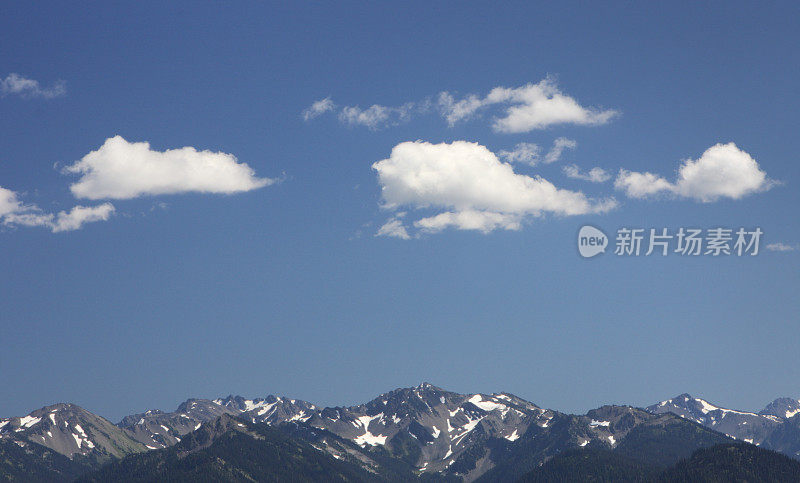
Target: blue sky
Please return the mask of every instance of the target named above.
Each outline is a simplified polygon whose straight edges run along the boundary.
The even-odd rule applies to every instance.
[[[4,4],[0,18],[0,279],[0,326],[2,330],[0,415],[11,417],[57,401],[71,401],[112,419],[149,408],[171,409],[188,397],[288,395],[324,405],[357,404],[387,390],[427,381],[460,392],[509,391],[545,407],[580,412],[609,402],[645,405],[687,391],[728,407],[758,409],[776,396],[800,396],[796,343],[800,338],[798,183],[797,5],[728,2],[667,6],[544,4],[362,4],[87,3],[77,6],[53,2]],[[762,228],[761,252],[757,257],[616,257],[611,252],[586,260],[576,253],[576,233],[590,223],[613,237],[618,227]],[[584,175],[597,167],[595,182],[569,177],[571,165]],[[547,156],[558,138],[564,147],[560,156]]]

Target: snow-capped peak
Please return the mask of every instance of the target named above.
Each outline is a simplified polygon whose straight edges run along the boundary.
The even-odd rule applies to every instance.
[[[785,397],[776,399],[767,405],[764,409],[758,413],[762,415],[771,415],[788,419],[800,414],[800,400],[792,398]]]

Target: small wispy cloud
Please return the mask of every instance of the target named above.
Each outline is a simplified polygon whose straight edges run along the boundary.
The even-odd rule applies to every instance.
[[[596,167],[591,168],[588,172],[584,172],[576,165],[572,164],[563,167],[563,171],[567,177],[595,183],[602,183],[608,181],[612,176],[602,168]]]
[[[375,236],[391,237],[406,240],[411,238],[401,219],[406,213],[399,213],[388,219],[378,230]]]
[[[0,80],[0,96],[16,95],[26,99],[35,98],[50,99],[62,96],[66,94],[66,83],[63,81],[56,81],[49,87],[42,87],[37,80],[27,78],[15,73],[11,73],[5,78]]]
[[[61,211],[57,214],[47,213],[34,204],[25,204],[20,201],[18,193],[8,189],[0,187],[0,224],[9,227],[23,226],[28,227],[44,227],[49,229],[54,233],[77,230],[87,223],[108,220],[115,211],[115,207],[110,203],[105,203],[95,206],[85,206],[77,205],[69,211]]]
[[[328,98],[321,99],[313,103],[310,107],[306,109],[302,112],[302,116],[305,121],[308,121],[317,117],[327,112],[334,110],[336,107],[335,103],[332,101],[330,97],[326,97]]]
[[[554,77],[548,77],[537,83],[530,83],[517,88],[495,87],[484,97],[470,95],[458,100],[451,93],[443,92],[439,95],[438,102],[442,114],[451,126],[459,122],[473,117],[479,110],[492,106],[506,106],[504,114],[494,119],[492,125],[495,131],[505,133],[521,133],[561,124],[584,125],[603,125],[619,114],[616,110],[583,106],[572,97],[560,91]]]
[[[58,213],[50,226],[54,233],[65,231],[77,230],[87,223],[101,221],[106,221],[115,211],[115,207],[110,203],[106,202],[96,206],[84,206],[78,205],[74,207],[68,212],[62,211]]]
[[[342,108],[339,114],[339,120],[344,123],[351,125],[361,125],[374,130],[407,121],[411,116],[412,111],[415,107],[415,103],[408,103],[398,107],[390,107],[379,105],[373,105],[365,109],[355,106],[346,106]]]
[[[563,137],[558,137],[554,142],[554,144],[550,151],[545,156],[544,162],[548,164],[553,163],[561,159],[563,152],[568,149],[572,150],[577,147],[577,142],[573,140]]]
[[[414,113],[428,110],[430,103],[426,101],[420,102],[409,102],[397,107],[374,104],[366,108],[358,106],[338,106],[331,98],[327,97],[316,101],[301,113],[302,118],[307,122],[329,112],[337,113],[337,118],[344,124],[355,126],[363,126],[375,130],[395,125],[408,121]]]
[[[541,160],[541,148],[539,145],[532,143],[517,143],[512,150],[502,150],[497,153],[499,157],[510,163],[526,164],[530,166],[536,166]]]
[[[491,111],[491,107],[500,108],[492,122],[492,127],[495,131],[505,133],[522,133],[557,125],[603,125],[620,114],[615,110],[584,106],[572,97],[560,91],[554,77],[548,77],[535,84],[531,83],[515,88],[495,87],[485,96],[470,94],[460,99],[446,91],[441,92],[433,100],[429,97],[422,101],[410,102],[396,107],[374,104],[367,108],[355,106],[337,106],[329,97],[316,101],[302,112],[303,119],[308,121],[328,112],[338,111],[338,117],[341,122],[351,125],[360,125],[373,129],[391,126],[407,120],[414,114],[438,111],[450,126],[475,117],[482,111]],[[561,150],[574,147],[567,142],[560,146]],[[562,151],[554,151],[553,156],[557,159]]]
[[[560,160],[565,150],[570,149],[574,149],[578,146],[575,141],[564,137],[555,138],[552,148],[542,157],[542,150],[539,145],[532,143],[519,143],[510,151],[506,150],[502,150],[497,153],[499,157],[510,163],[526,164],[530,166],[535,166],[541,163],[550,164]]]

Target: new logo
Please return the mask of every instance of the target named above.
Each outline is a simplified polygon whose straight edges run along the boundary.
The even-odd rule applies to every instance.
[[[608,237],[600,230],[590,225],[586,225],[581,227],[578,234],[578,250],[581,256],[585,258],[590,258],[604,252],[608,244]]]

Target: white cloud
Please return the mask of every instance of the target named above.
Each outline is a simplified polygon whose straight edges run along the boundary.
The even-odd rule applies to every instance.
[[[441,92],[438,97],[438,103],[443,115],[450,126],[460,121],[472,117],[474,113],[482,107],[486,105],[485,101],[473,94],[468,96],[463,99],[456,101],[453,95],[448,92]]]
[[[339,114],[339,118],[341,122],[352,125],[362,125],[374,130],[408,120],[414,107],[414,103],[408,103],[398,107],[389,107],[375,104],[366,109],[362,109],[356,106],[346,106],[342,108]]]
[[[495,87],[484,97],[472,94],[458,100],[449,92],[440,92],[434,103],[450,126],[473,117],[480,111],[492,106],[504,108],[503,114],[493,120],[493,129],[498,132],[511,133],[527,132],[561,124],[584,125],[599,125],[607,123],[619,113],[614,110],[582,106],[573,98],[560,92],[553,77],[548,77],[536,84],[530,83],[517,88]],[[352,125],[361,125],[374,129],[395,125],[408,120],[413,114],[429,112],[432,103],[431,98],[416,102],[409,102],[398,107],[375,104],[365,109],[355,106],[342,106],[337,113],[341,122]],[[336,105],[329,97],[315,102],[301,114],[307,122],[320,115],[337,109]],[[553,151],[554,161],[560,156],[560,151]],[[561,149],[575,147],[566,143]]]
[[[43,213],[38,206],[31,204],[24,204],[19,198],[19,194],[6,188],[0,187],[0,220],[4,226],[50,226],[54,215]]]
[[[636,172],[630,172],[621,168],[614,184],[616,189],[624,191],[628,197],[637,198],[642,198],[654,195],[658,193],[674,191],[674,187],[671,183],[657,175],[647,172],[642,173]]]
[[[757,162],[746,152],[737,148],[734,143],[718,144],[706,150],[697,161],[687,160],[679,169],[679,174],[676,186],[680,195],[694,198],[704,201],[713,201],[720,197],[728,197],[736,199],[749,194],[771,188],[774,183],[768,179],[765,172],[761,170]]]
[[[66,85],[64,81],[57,81],[50,87],[44,88],[35,80],[26,78],[16,73],[11,73],[4,79],[0,79],[0,94],[4,96],[7,95],[17,95],[23,98],[38,98],[49,99],[61,96],[66,94]]]
[[[562,167],[566,176],[570,178],[582,180],[595,183],[602,183],[611,179],[611,175],[603,169],[599,167],[593,167],[587,172],[582,172],[579,167],[573,164]]]
[[[258,178],[247,164],[239,163],[233,155],[198,150],[189,147],[161,152],[151,150],[148,143],[130,143],[118,135],[107,140],[99,149],[88,154],[79,161],[65,168],[64,172],[81,174],[81,178],[69,187],[77,198],[100,199],[106,198],[125,199],[148,195],[190,192],[233,193],[252,190],[271,184],[276,180]],[[115,206],[108,202],[93,206],[78,205],[56,214],[45,212],[36,205],[22,203],[17,192],[0,187],[0,224],[7,226],[47,227],[55,233],[76,230],[88,223],[108,220],[115,212]]]
[[[328,112],[339,111],[337,116],[341,123],[355,126],[359,125],[374,130],[398,124],[409,120],[413,112],[417,111],[421,112],[428,109],[429,101],[417,103],[411,102],[395,107],[375,104],[365,109],[357,106],[346,106],[338,107],[329,97],[315,102],[308,108],[303,111],[302,116],[304,120],[308,121]]]
[[[748,153],[739,149],[734,143],[720,144],[708,148],[697,160],[688,159],[679,167],[676,182],[670,182],[658,175],[646,172],[642,173],[621,169],[614,184],[617,189],[625,191],[629,197],[642,198],[664,193],[705,202],[712,202],[724,197],[735,199],[757,192],[768,190],[776,183],[767,178],[766,174]]]
[[[341,121],[351,125],[363,125],[372,129],[376,129],[381,126],[387,123],[390,115],[390,108],[379,105],[374,105],[364,110],[358,107],[353,107],[349,106],[343,107],[339,115]]]
[[[414,222],[414,226],[419,228],[426,232],[432,233],[436,233],[445,229],[451,227],[463,230],[472,230],[479,231],[485,234],[498,229],[513,230],[517,230],[521,229],[522,223],[522,216],[518,214],[512,214],[483,211],[466,210],[457,212],[444,212],[431,217],[423,218]]]
[[[781,242],[776,242],[778,243],[767,244],[765,248],[771,251],[784,252],[796,251],[796,250],[800,249],[800,244],[788,244]]]
[[[317,117],[327,112],[331,111],[335,109],[335,105],[331,98],[327,96],[327,98],[322,99],[315,102],[308,108],[303,111],[302,116],[305,121],[308,121]]]
[[[104,203],[97,206],[89,207],[77,205],[68,212],[62,211],[56,215],[43,212],[37,205],[26,205],[19,201],[17,193],[7,189],[0,187],[0,222],[6,226],[46,227],[55,233],[59,232],[76,230],[80,228],[86,223],[98,221],[105,221],[114,213],[115,209],[111,203]]]
[[[54,218],[54,214],[44,213],[37,207],[33,206],[30,211],[21,211],[9,213],[2,217],[2,223],[7,226],[20,226],[33,227],[37,226],[52,227]]]
[[[543,158],[541,155],[541,149],[537,144],[529,143],[520,143],[516,144],[512,151],[501,150],[497,153],[500,158],[502,158],[508,162],[526,164],[531,166],[535,166],[541,162],[548,164],[558,161],[561,157],[565,149],[573,149],[577,147],[577,143],[573,140],[563,137],[555,138],[553,145]]]
[[[53,232],[71,231],[79,229],[86,223],[101,221],[106,221],[114,213],[115,209],[111,203],[107,202],[99,205],[90,207],[77,205],[68,212],[60,211],[56,217],[51,227]]]
[[[590,125],[600,125],[606,123],[619,113],[616,111],[582,106],[573,98],[562,93],[558,88],[554,79],[549,77],[536,84],[529,84],[515,88],[495,87],[483,98],[473,95],[457,101],[450,93],[444,92],[439,95],[439,105],[443,115],[450,125],[474,116],[477,111],[488,106],[499,105],[507,105],[504,115],[494,120],[493,127],[495,131],[507,133],[519,133],[561,124]]]
[[[411,238],[408,233],[406,228],[400,219],[400,216],[396,216],[391,218],[379,228],[375,236],[393,237],[407,240]]]
[[[21,211],[23,205],[19,200],[16,192],[10,190],[2,187],[0,187],[0,218],[13,213]]]
[[[237,162],[235,155],[219,152],[199,151],[192,147],[160,151],[152,150],[147,142],[129,142],[119,136],[107,139],[98,150],[91,152],[74,164],[65,168],[65,172],[83,175],[78,181],[69,187],[77,198],[96,199],[128,199],[141,196],[195,192],[229,194],[253,190],[275,183],[275,179],[255,177],[255,171],[246,164]]]
[[[519,229],[523,218],[547,214],[570,215],[605,212],[617,206],[614,199],[596,201],[588,199],[583,193],[558,188],[544,178],[527,176],[515,173],[511,165],[498,160],[495,154],[480,144],[463,141],[439,144],[417,141],[400,143],[394,147],[389,158],[374,163],[372,168],[377,171],[385,209],[396,209],[406,206],[418,209],[434,209],[442,213],[416,221],[414,225],[426,231],[438,231],[446,227],[476,230],[487,232],[498,228]]]
[[[502,150],[498,152],[498,156],[511,163],[519,163],[534,166],[539,163],[540,159],[541,148],[537,144],[531,143],[517,143],[512,151]]]
[[[554,142],[553,146],[550,150],[545,157],[544,162],[549,164],[558,161],[561,157],[565,149],[575,149],[577,145],[576,141],[563,137],[558,137]]]

